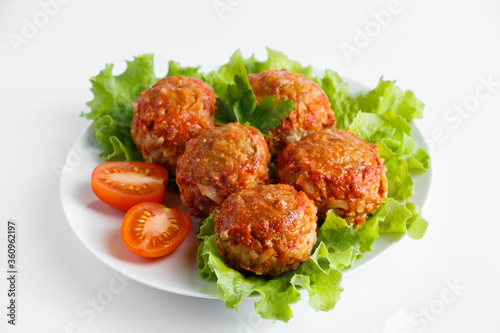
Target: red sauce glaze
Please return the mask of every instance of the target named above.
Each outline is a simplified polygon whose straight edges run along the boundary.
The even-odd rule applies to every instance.
[[[317,208],[304,192],[297,191],[293,186],[281,184],[274,185],[262,185],[251,187],[229,195],[223,203],[219,214],[215,219],[216,223],[215,228],[218,238],[217,248],[220,254],[226,261],[229,266],[240,271],[249,271],[259,275],[278,275],[288,270],[297,268],[302,262],[308,258],[316,241],[317,221]]]
[[[312,133],[295,143],[291,144],[278,156],[276,165],[278,178],[280,182],[294,185],[297,189],[305,192],[316,204],[319,210],[319,219],[323,221],[329,209],[334,209],[336,214],[357,225],[364,222],[367,214],[373,213],[387,196],[387,180],[385,175],[386,169],[378,155],[378,147],[361,139],[353,133],[332,129]]]
[[[188,142],[185,152],[179,158],[177,168],[176,180],[180,191],[183,204],[188,208],[191,215],[198,217],[206,217],[210,213],[219,208],[223,200],[230,194],[253,185],[269,183],[269,170],[270,156],[267,144],[262,134],[254,128],[236,123],[231,123],[226,125],[210,129],[203,132],[197,137]]]
[[[212,87],[197,78],[177,76],[179,77],[168,77],[161,79],[150,88],[143,91],[132,105],[134,115],[131,127],[131,133],[138,149],[145,161],[150,160],[155,163],[163,166],[174,176],[178,157],[183,153],[188,140],[197,136],[205,129],[214,127],[215,123],[212,117],[215,112],[215,106],[216,96]]]
[[[300,74],[292,73],[284,69],[278,70],[273,69],[257,74],[250,74],[248,78],[257,99],[258,104],[264,98],[271,95],[276,96],[276,99],[283,98],[294,101],[296,106],[286,119],[281,120],[281,124],[269,133],[277,139],[268,139],[272,156],[281,152],[287,144],[295,142],[312,131],[316,131],[328,127],[333,127],[335,123],[334,113],[330,106],[328,98],[322,89],[316,83]]]

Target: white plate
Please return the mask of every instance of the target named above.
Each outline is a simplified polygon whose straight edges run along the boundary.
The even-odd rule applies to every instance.
[[[218,291],[215,282],[209,282],[198,276],[196,255],[199,242],[197,236],[199,219],[192,218],[193,226],[189,236],[186,240],[178,249],[168,256],[156,259],[147,259],[134,255],[126,248],[121,239],[120,232],[121,223],[125,213],[109,206],[98,199],[93,192],[90,185],[91,173],[96,166],[104,161],[99,157],[100,149],[89,128],[78,138],[68,155],[62,173],[60,190],[61,194],[62,205],[70,227],[88,250],[107,265],[127,277],[136,281],[155,288],[178,294],[196,297],[209,298],[218,298]],[[402,238],[402,235],[383,235],[376,240],[372,252],[368,253],[350,269],[342,271],[344,274],[367,263],[377,257]],[[412,201],[422,207],[429,190],[431,175],[431,170],[414,178],[415,184],[415,194]],[[181,203],[179,195],[172,192],[168,192],[163,203],[169,207],[177,207],[186,211]],[[350,92],[355,93],[370,89],[353,81],[344,79],[349,85]],[[417,128],[413,126],[414,136],[418,143],[425,147],[424,140]]]

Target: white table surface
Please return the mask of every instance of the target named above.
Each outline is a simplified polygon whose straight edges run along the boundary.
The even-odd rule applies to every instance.
[[[500,219],[498,215],[500,178],[499,174],[500,74],[500,4],[497,0],[459,1],[402,0],[324,1],[273,1],[253,0],[157,1],[1,0],[0,5],[0,76],[2,160],[0,164],[0,332],[300,332],[500,332],[500,264],[499,249]],[[219,66],[239,47],[247,57],[254,52],[261,59],[267,47],[282,51],[302,63],[337,70],[340,74],[373,87],[380,76],[397,81],[402,88],[413,90],[426,104],[424,119],[416,122],[432,147],[432,186],[423,211],[430,224],[425,239],[414,241],[406,238],[376,260],[344,277],[342,298],[333,311],[325,313],[312,310],[304,299],[292,307],[295,316],[288,324],[265,321],[253,314],[253,301],[244,302],[239,311],[226,309],[221,301],[187,297],[160,291],[126,279],[115,286],[122,287],[107,304],[90,307],[91,302],[116,279],[111,270],[86,250],[70,229],[61,207],[57,167],[64,162],[69,148],[89,123],[78,115],[88,109],[85,103],[92,99],[89,79],[108,63],[115,63],[116,74],[124,69],[124,62],[139,54],[155,52],[158,73],[164,72],[169,59],[181,61],[183,65]],[[6,230],[8,218],[18,222],[17,326],[7,325]],[[348,44],[358,49],[348,56],[341,50]],[[358,36],[363,29],[372,29],[368,41]],[[375,24],[376,13],[387,21]],[[393,10],[390,18],[382,15],[388,8]],[[41,26],[33,30],[26,27],[34,22]]]

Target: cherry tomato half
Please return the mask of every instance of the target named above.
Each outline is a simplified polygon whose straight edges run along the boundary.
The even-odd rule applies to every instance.
[[[158,165],[145,162],[106,162],[99,165],[93,170],[91,180],[91,186],[95,194],[104,202],[114,207],[125,211],[137,204],[143,202],[154,202],[161,203],[164,197],[165,191],[165,184],[168,179],[168,173],[166,169]]]
[[[184,212],[175,208],[168,208],[161,204],[150,202],[145,202],[132,207],[125,215],[121,228],[121,237],[127,248],[132,252],[140,256],[153,258],[163,256],[168,254],[175,250],[185,240],[189,233],[191,228],[191,221],[188,215]]]

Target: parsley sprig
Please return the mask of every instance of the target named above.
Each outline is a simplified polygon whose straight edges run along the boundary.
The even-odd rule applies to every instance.
[[[255,95],[249,82],[247,74],[243,66],[239,74],[234,75],[234,84],[228,84],[227,91],[225,99],[218,97],[216,101],[216,112],[214,118],[218,125],[222,125],[234,122],[238,122],[244,125],[251,126],[259,130],[266,137],[273,138],[269,131],[280,125],[282,119],[286,118],[289,113],[295,108],[295,103],[291,100],[287,100],[284,98],[276,99],[273,95],[263,98],[259,104],[257,104]]]

